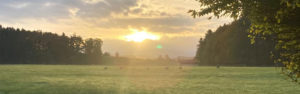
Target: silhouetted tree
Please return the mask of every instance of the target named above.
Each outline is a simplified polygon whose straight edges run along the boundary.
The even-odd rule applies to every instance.
[[[261,38],[268,39],[275,41],[277,43],[272,47],[277,49],[278,53],[272,53],[275,55],[272,55],[275,60],[275,62],[280,63],[286,65],[283,68],[283,72],[289,76],[293,80],[297,82],[300,77],[300,52],[299,54],[300,48],[300,16],[299,18],[300,12],[300,7],[299,0],[195,0],[200,3],[201,7],[201,11],[192,10],[188,11],[195,17],[203,16],[209,14],[214,14],[214,16],[218,18],[222,16],[229,16],[235,19],[241,18],[243,17],[249,19],[251,22],[251,27],[249,30],[250,34],[248,34],[252,39],[251,43],[255,43],[257,38]]]
[[[0,64],[88,64],[92,63],[93,64],[99,64],[99,60],[103,54],[101,49],[102,45],[102,41],[99,39],[90,39],[83,41],[83,39],[79,36],[74,35],[70,37],[66,36],[64,33],[61,35],[56,34],[47,32],[35,31],[29,31],[22,29],[15,29],[11,27],[3,28],[0,24]]]
[[[236,21],[235,21],[228,25],[225,25],[220,27],[214,32],[210,31],[209,29],[205,37],[200,39],[195,59],[198,60],[198,64],[203,65],[234,65],[261,66],[274,66],[273,60],[270,57],[270,52],[274,50],[273,46],[275,45],[275,42],[269,39],[264,40],[264,39],[257,38],[257,43],[251,46],[251,42],[249,37],[248,36],[249,32],[246,31],[250,28],[250,22],[246,19],[241,19]]]

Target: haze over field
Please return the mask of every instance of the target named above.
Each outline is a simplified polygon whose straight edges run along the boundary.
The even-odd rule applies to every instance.
[[[168,70],[161,66],[151,67],[148,71],[145,67],[131,66],[120,69],[116,66],[111,66],[105,71],[102,66],[67,66],[59,65],[61,66],[50,65],[46,66],[42,65],[30,65],[26,66],[14,65],[6,65],[4,66],[0,66],[0,79],[3,84],[0,84],[0,93],[5,94],[13,93],[14,94],[297,94],[300,90],[300,86],[289,82],[282,76],[278,74],[280,69],[261,67],[224,67],[218,70],[214,67],[184,67],[181,71],[175,65]],[[15,68],[15,71],[10,69]]]
[[[41,30],[44,32],[52,32],[60,34],[64,32],[68,35],[76,34],[85,38],[100,38],[104,40],[103,50],[112,53],[119,52],[121,56],[129,56],[150,57],[155,58],[161,55],[167,54],[171,57],[184,56],[190,57],[195,56],[197,43],[198,45],[199,38],[204,36],[205,32],[209,29],[215,30],[218,26],[231,22],[232,20],[228,18],[224,18],[208,20],[208,16],[196,19],[194,19],[186,12],[190,9],[194,9],[200,6],[193,0],[0,0],[0,23],[4,26],[23,28],[31,30]],[[142,36],[139,38],[130,39],[130,36]]]
[[[0,94],[299,94],[300,88],[300,0],[0,0]]]

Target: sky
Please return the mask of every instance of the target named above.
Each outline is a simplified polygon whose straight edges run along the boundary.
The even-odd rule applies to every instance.
[[[59,34],[65,33],[65,34],[70,36],[75,34],[81,36],[85,39],[90,38],[99,38],[104,41],[103,48],[102,48],[104,52],[108,52],[113,55],[117,52],[122,56],[140,57],[147,58],[155,58],[161,55],[167,55],[173,58],[180,56],[189,57],[195,56],[196,51],[199,39],[205,36],[206,31],[210,29],[214,30],[218,27],[233,20],[225,16],[216,20],[216,18],[208,20],[209,15],[195,19],[187,13],[188,10],[193,9],[199,9],[199,3],[194,0],[0,0],[0,24],[3,26],[19,28],[23,28],[29,30],[41,30],[44,32],[51,32]],[[131,36],[136,37],[143,36],[143,34],[147,36],[145,40],[140,41],[136,41],[128,39]],[[139,32],[145,32],[142,34],[133,35]]]

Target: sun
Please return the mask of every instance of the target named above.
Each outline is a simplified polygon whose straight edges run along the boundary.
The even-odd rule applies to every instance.
[[[138,31],[140,30],[134,29],[130,29],[133,33],[129,35],[125,36],[125,39],[128,41],[139,42],[143,42],[145,40],[158,40],[161,38],[157,35],[155,35],[148,32],[145,31],[147,30]]]

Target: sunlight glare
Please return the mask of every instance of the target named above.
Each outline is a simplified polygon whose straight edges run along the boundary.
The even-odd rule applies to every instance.
[[[157,35],[155,35],[148,32],[145,31],[147,30],[140,31],[136,29],[130,29],[133,33],[129,35],[125,36],[125,39],[128,41],[139,42],[143,42],[143,41],[148,39],[149,40],[158,40],[161,38]]]

